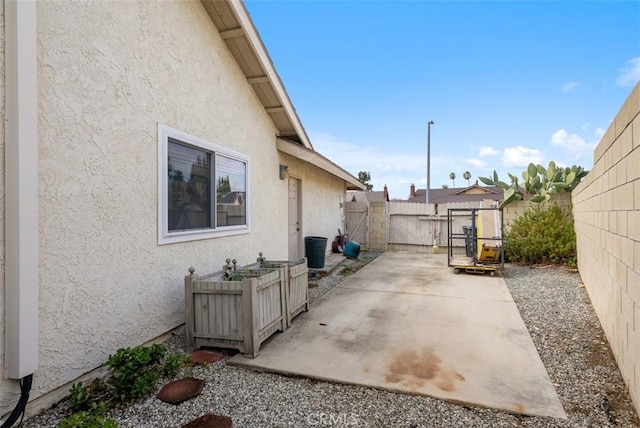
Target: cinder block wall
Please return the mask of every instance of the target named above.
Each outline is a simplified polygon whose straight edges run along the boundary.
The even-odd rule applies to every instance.
[[[503,220],[506,231],[510,230],[510,227],[514,220],[519,217],[532,206],[540,206],[542,204],[532,203],[528,200],[534,195],[526,195],[526,199],[513,202],[503,208]],[[553,194],[548,204],[556,204],[565,210],[569,210],[571,205],[571,193],[560,193],[556,194]]]
[[[588,176],[572,193],[575,224],[577,236],[578,264],[581,276],[611,346],[621,372],[629,389],[636,408],[640,409],[640,186],[640,83],[634,89],[594,151],[594,167]]]
[[[369,208],[369,249],[375,251],[386,251],[388,239],[387,238],[387,202],[380,201],[378,202],[371,202]]]

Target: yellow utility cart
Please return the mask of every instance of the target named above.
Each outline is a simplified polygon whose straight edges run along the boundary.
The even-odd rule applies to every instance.
[[[503,237],[504,233],[502,210],[498,208],[495,201],[482,201],[479,208],[448,208],[447,222],[448,228],[448,266],[453,267],[455,275],[461,272],[484,274],[488,272],[492,276],[504,269]]]

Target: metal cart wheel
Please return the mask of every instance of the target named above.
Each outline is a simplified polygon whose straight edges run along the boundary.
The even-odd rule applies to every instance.
[[[462,271],[461,270],[460,268],[454,268],[454,274],[458,274]]]
[[[495,271],[491,270],[490,272],[490,276],[493,277],[495,276]]]

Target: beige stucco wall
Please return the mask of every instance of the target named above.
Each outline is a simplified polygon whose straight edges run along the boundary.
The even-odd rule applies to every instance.
[[[630,95],[594,151],[594,167],[586,178],[573,193],[573,201],[578,253],[578,264],[581,276],[607,337],[636,407],[640,409],[640,179],[640,83]]]
[[[31,398],[35,398],[102,364],[117,348],[142,344],[184,322],[183,279],[190,265],[202,273],[220,268],[226,257],[234,257],[242,264],[254,261],[260,251],[276,259],[287,257],[287,182],[278,178],[279,155],[275,147],[275,128],[199,2],[56,2],[38,2],[38,37],[40,272],[40,355]],[[157,123],[162,123],[250,156],[251,234],[158,246],[157,228],[158,208]],[[16,381],[0,379],[0,415],[9,411],[15,403],[18,389]],[[329,226],[318,219],[319,229],[309,228],[310,233],[329,233]],[[320,200],[329,200],[337,185],[332,180]],[[0,343],[4,346],[4,315],[0,319]],[[322,186],[314,184],[307,194]]]
[[[344,181],[309,163],[303,161],[281,152],[281,163],[287,165],[289,169],[289,175],[294,178],[300,179],[301,184],[302,210],[302,236],[320,236],[328,238],[327,251],[331,249],[331,243],[338,233],[338,227],[344,232],[344,210],[343,206],[346,196],[346,191]],[[301,255],[304,255],[304,244],[302,242]]]

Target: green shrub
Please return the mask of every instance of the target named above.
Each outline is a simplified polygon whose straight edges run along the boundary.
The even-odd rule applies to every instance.
[[[549,263],[554,264],[565,264],[570,267],[576,267],[577,263],[576,252],[576,237],[572,217],[555,204],[545,207],[533,206],[514,221],[508,234],[506,233],[504,247],[507,261],[531,264]]]
[[[174,377],[184,365],[189,365],[191,362],[191,358],[188,356],[184,356],[180,354],[172,354],[166,357],[163,367],[163,375],[170,378]]]
[[[113,388],[113,393],[115,397],[123,401],[140,397],[146,395],[152,390],[160,376],[160,363],[167,349],[162,345],[155,344],[148,347],[122,348],[108,358],[107,364],[113,371],[110,381]]]
[[[105,403],[93,403],[90,409],[86,411],[85,410],[79,411],[61,420],[58,428],[117,428],[117,423],[112,419],[104,419],[103,415],[105,414],[108,407]]]
[[[96,379],[86,387],[82,382],[72,385],[68,402],[69,408],[75,412],[62,420],[58,426],[62,428],[117,428],[117,423],[111,419],[105,419],[104,415],[109,408],[116,406],[122,402],[145,396],[153,390],[161,377],[172,378],[186,365],[192,365],[191,357],[178,354],[166,355],[166,346],[156,344],[148,347],[139,346],[134,348],[119,348],[114,355],[110,355],[107,361],[107,366],[111,368],[111,375],[106,381]]]
[[[88,409],[89,405],[89,400],[91,399],[91,395],[88,389],[84,386],[82,382],[77,383],[79,384],[73,384],[71,390],[71,394],[69,400],[69,406],[72,410],[76,411]]]

